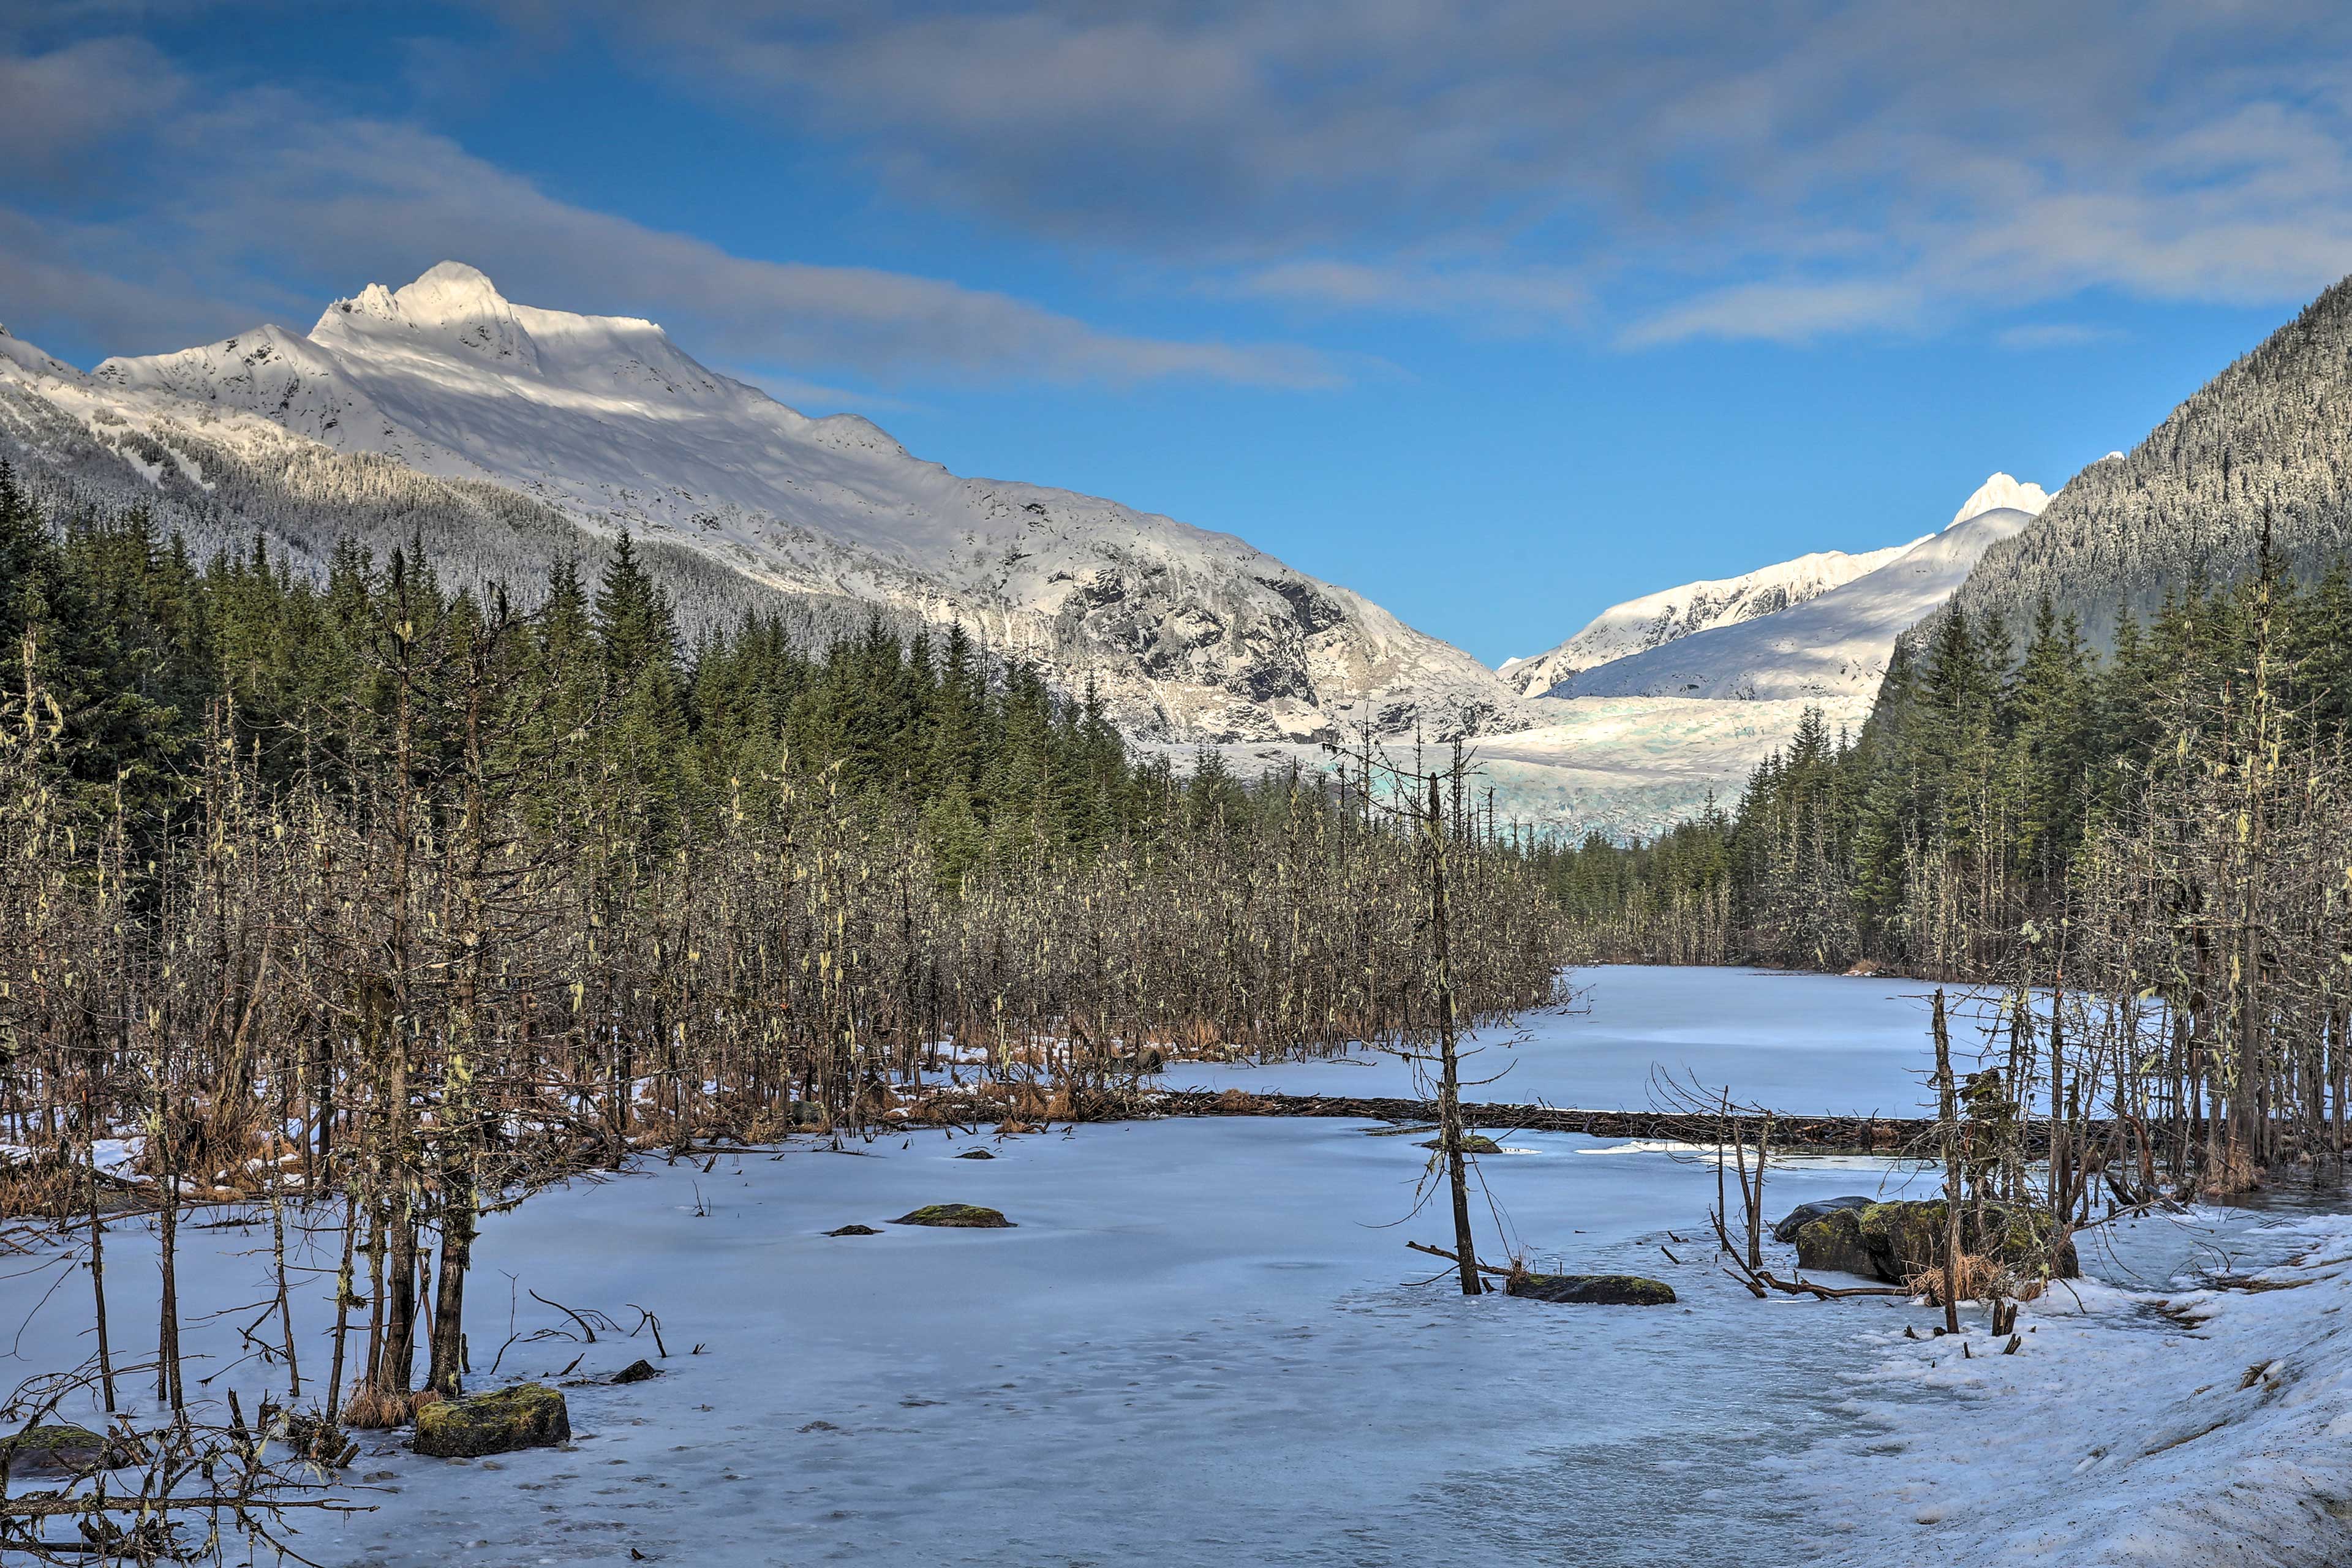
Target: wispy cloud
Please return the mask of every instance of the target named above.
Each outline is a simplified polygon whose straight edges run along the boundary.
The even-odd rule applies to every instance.
[[[1796,342],[1851,331],[1914,331],[2102,289],[2160,300],[2282,300],[2306,295],[2352,266],[2352,11],[2331,0],[2087,0],[2063,6],[2010,0],[1945,8],[1801,0],[1559,5],[1552,0],[1225,0],[1102,6],[1064,0],[967,8],[933,0],[874,0],[777,8],[748,0],[675,0],[653,8],[602,0],[602,23],[646,59],[863,154],[878,177],[909,198],[1241,281],[1241,291],[1349,310],[1589,320],[1632,346],[1713,335]],[[1410,258],[1437,250],[1487,257],[1477,278],[1418,273]]]
[[[1291,315],[1440,318],[1471,332],[1577,330],[1630,348],[1729,338],[1799,344],[1856,332],[1923,333],[2049,313],[2090,289],[2142,300],[2283,303],[2352,270],[2352,11],[2336,0],[1990,0],[1946,8],[1832,0],[1143,0],[1111,7],[1079,0],[485,0],[535,54],[593,36],[620,63],[870,174],[876,188],[1149,292],[1276,306]],[[555,304],[660,312],[747,359],[842,374],[1144,380],[1183,377],[1280,387],[1329,386],[1353,374],[1346,357],[1279,342],[1188,341],[1113,331],[1033,300],[902,272],[749,258],[569,201],[415,121],[358,114],[262,84],[194,79],[141,38],[96,36],[38,51],[0,23],[0,197],[54,228],[47,253],[144,298],[142,321],[182,300],[252,304],[350,288],[462,252],[518,292]],[[469,54],[427,37],[409,41],[411,108],[423,114]],[[136,27],[141,4],[48,7],[99,33]]]
[[[2074,322],[2021,323],[1996,332],[1994,342],[2002,348],[2018,351],[2030,351],[2074,347],[2113,341],[2125,335],[2117,329]]]
[[[1817,283],[1752,283],[1719,289],[1652,315],[1628,328],[1619,339],[1627,347],[1651,347],[1698,338],[1739,339],[1801,344],[1829,334],[1860,330],[1916,326],[1924,301],[1918,289],[1902,283],[1856,279]]]
[[[402,282],[449,255],[484,268],[513,298],[562,308],[659,316],[683,337],[744,361],[892,376],[928,375],[1114,382],[1188,377],[1294,389],[1335,385],[1344,374],[1324,355],[1294,345],[1172,340],[1110,331],[1010,294],[881,268],[811,265],[738,256],[705,240],[564,201],[436,133],[409,124],[337,113],[294,92],[268,88],[205,93],[144,47],[88,44],[61,56],[0,57],[0,86],[32,82],[45,100],[83,97],[100,107],[112,137],[136,153],[136,180],[40,212],[0,204],[0,230],[21,239],[0,262],[6,310],[55,313],[117,341],[127,332],[161,335],[127,348],[178,347],[249,311],[310,310],[369,281]],[[0,135],[0,189],[25,193],[45,176],[74,135]]]
[[[1334,310],[1463,317],[1492,324],[1533,326],[1566,324],[1580,320],[1592,305],[1591,292],[1583,281],[1555,268],[1538,266],[1520,269],[1394,262],[1375,264],[1331,259],[1289,261],[1249,270],[1224,287],[1234,294]]]

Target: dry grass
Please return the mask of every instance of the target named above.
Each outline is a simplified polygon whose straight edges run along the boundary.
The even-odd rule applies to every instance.
[[[89,1202],[87,1167],[69,1162],[60,1151],[44,1151],[30,1158],[10,1162],[0,1167],[0,1217],[62,1218],[84,1213]]]
[[[2229,1196],[2252,1190],[2260,1184],[2260,1173],[2254,1161],[2242,1146],[2233,1142],[2222,1151],[2219,1159],[2203,1172],[2200,1184],[2200,1195],[2210,1198]]]
[[[348,1397],[341,1413],[341,1426],[352,1430],[379,1430],[399,1426],[410,1421],[420,1400],[418,1395],[400,1395],[380,1389],[370,1384],[362,1384]]]
[[[2038,1297],[2045,1287],[2042,1280],[2021,1279],[1997,1258],[1972,1253],[1962,1253],[1956,1270],[1958,1300],[1989,1301],[1999,1299],[2029,1301]],[[1903,1280],[1904,1288],[1934,1306],[1945,1305],[1945,1269],[1939,1266],[1910,1272]]]

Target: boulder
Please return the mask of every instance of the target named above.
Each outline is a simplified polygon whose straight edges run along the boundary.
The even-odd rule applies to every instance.
[[[901,1225],[961,1228],[1010,1228],[1013,1224],[995,1209],[967,1204],[951,1203],[924,1205],[891,1222]]]
[[[1494,1140],[1485,1134],[1465,1134],[1462,1143],[1464,1152],[1471,1154],[1499,1154],[1502,1147]],[[1442,1140],[1428,1140],[1418,1145],[1427,1149],[1435,1150],[1442,1148]]]
[[[1775,1240],[1785,1244],[1794,1242],[1800,1231],[1807,1225],[1838,1211],[1865,1209],[1879,1200],[1868,1196],[1852,1195],[1811,1202],[1799,1206],[1773,1226],[1771,1233]]]
[[[662,1369],[656,1368],[646,1360],[641,1358],[613,1376],[612,1383],[618,1384],[630,1384],[653,1379],[664,1374]]]
[[[866,1237],[882,1234],[878,1229],[854,1223],[825,1232],[826,1236],[835,1237]]]
[[[423,1456],[448,1458],[469,1458],[564,1443],[572,1436],[563,1394],[540,1384],[523,1384],[488,1394],[438,1401],[420,1406],[416,1414],[414,1450]]]
[[[1661,1281],[1635,1276],[1521,1274],[1510,1278],[1506,1288],[1508,1295],[1555,1303],[1646,1306],[1673,1304],[1678,1300],[1671,1287]]]
[[[1811,1222],[1797,1234],[1801,1266],[1860,1273],[1894,1284],[1943,1265],[1947,1221],[1942,1199],[1878,1203]],[[2072,1238],[2036,1209],[1990,1204],[1962,1207],[1962,1251],[1990,1258],[2024,1279],[2072,1279],[2079,1274],[2079,1259]]]
[[[61,1423],[40,1425],[0,1438],[0,1452],[12,1474],[79,1474],[103,1468],[115,1468],[138,1461],[142,1456],[123,1442],[79,1426]]]
[[[1780,1227],[1774,1228],[1776,1237],[1796,1243],[1800,1268],[1856,1275],[1874,1279],[1882,1278],[1860,1229],[1860,1207],[1826,1208],[1826,1212],[1800,1225],[1791,1236],[1782,1236]]]

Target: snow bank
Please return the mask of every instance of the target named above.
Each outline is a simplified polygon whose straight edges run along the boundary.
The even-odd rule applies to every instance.
[[[1828,1561],[1877,1565],[2053,1563],[2314,1568],[2352,1562],[2352,1216],[2330,1215],[2277,1225],[2239,1238],[2242,1248],[2274,1266],[2221,1276],[2187,1275],[2157,1292],[2084,1280],[2024,1309],[2022,1352],[2005,1357],[1976,1323],[1967,1360],[1949,1340],[1909,1341],[1882,1331],[1866,1335],[1881,1360],[1856,1378],[1874,1437],[1848,1453],[1819,1448],[1796,1468],[1836,1532]]]

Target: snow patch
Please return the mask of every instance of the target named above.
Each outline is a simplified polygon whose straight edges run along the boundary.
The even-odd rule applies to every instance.
[[[1856,555],[1836,551],[1810,553],[1733,577],[1690,583],[1612,605],[1563,643],[1529,659],[1509,659],[1499,668],[1525,696],[1535,697],[1555,690],[1576,674],[1699,632],[1758,619],[1805,603],[1892,563],[1922,539]]]

